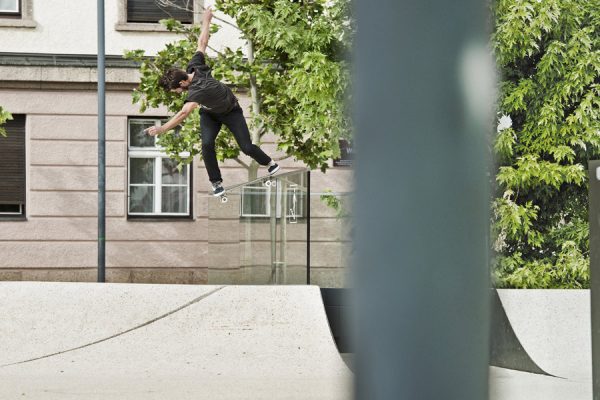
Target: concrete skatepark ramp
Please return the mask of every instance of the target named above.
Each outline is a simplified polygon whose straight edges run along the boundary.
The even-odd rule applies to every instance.
[[[493,299],[493,314],[492,357],[490,400],[565,400],[588,400],[592,398],[591,322],[590,313],[590,290],[528,290],[498,290]]]
[[[590,299],[588,290],[529,290],[498,290],[498,296],[512,328],[522,347],[527,354],[543,372],[553,376],[581,382],[592,382]],[[524,369],[528,372],[540,372]]]
[[[57,399],[350,399],[352,395],[352,374],[341,359],[331,336],[318,286],[209,286],[64,283],[2,282],[0,288],[0,398]]]

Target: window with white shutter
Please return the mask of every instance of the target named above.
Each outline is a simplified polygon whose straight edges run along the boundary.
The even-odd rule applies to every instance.
[[[0,219],[8,217],[21,216],[25,216],[25,203],[26,199],[25,184],[26,171],[25,154],[25,123],[26,119],[25,115],[18,115],[13,115],[13,119],[6,122],[3,126],[7,133],[6,137],[0,135]]]

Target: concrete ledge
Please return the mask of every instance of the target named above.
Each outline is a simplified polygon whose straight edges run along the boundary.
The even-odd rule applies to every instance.
[[[2,81],[17,82],[23,81],[28,82],[57,82],[80,83],[97,83],[97,69],[93,67],[44,66],[12,66],[0,65],[0,74]],[[140,80],[139,70],[132,68],[107,68],[106,73],[106,83],[132,84],[137,84]]]
[[[0,19],[0,27],[15,28],[23,28],[34,29],[37,27],[37,23],[34,20],[30,19]]]
[[[152,32],[171,33],[175,36],[177,34],[170,31],[163,25],[159,23],[116,23],[114,26],[116,31],[137,32]]]

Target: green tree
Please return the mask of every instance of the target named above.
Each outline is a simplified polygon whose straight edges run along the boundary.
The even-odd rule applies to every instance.
[[[0,106],[0,136],[6,136],[6,130],[2,127],[8,120],[12,120],[13,118],[11,114]]]
[[[495,281],[499,287],[587,287],[589,283],[589,242],[588,238],[587,159],[599,156],[600,144],[600,9],[598,0],[493,0],[494,29],[492,41],[500,75],[499,112],[500,120],[494,145],[498,167],[496,177],[496,197],[493,203],[492,239],[495,252]]]
[[[278,0],[236,0],[232,1],[217,1],[217,9],[236,20],[235,27],[247,44],[246,48],[226,48],[210,61],[215,78],[228,82],[234,87],[248,89],[252,99],[251,122],[252,142],[259,145],[266,132],[275,132],[278,148],[288,156],[305,162],[310,167],[326,170],[329,159],[339,157],[338,138],[350,138],[352,134],[347,108],[350,82],[348,57],[353,33],[349,0],[322,0],[300,1]],[[173,19],[162,21],[169,30],[183,34],[185,39],[170,43],[152,59],[145,58],[143,49],[126,52],[126,57],[140,62],[141,82],[133,94],[134,103],[139,103],[142,112],[149,107],[164,105],[172,112],[179,111],[185,97],[163,92],[157,85],[159,77],[166,68],[176,64],[184,69],[194,53],[200,27],[184,25]],[[176,135],[162,135],[158,142],[166,148],[170,156],[185,164],[200,152],[199,129],[199,117],[196,113],[193,118],[189,118]],[[258,166],[254,161],[248,166],[238,158],[239,152],[231,134],[218,136],[217,155],[220,160],[231,159],[248,168],[250,177],[255,177]],[[212,33],[219,29],[213,23]],[[184,152],[189,152],[189,156],[179,156]]]

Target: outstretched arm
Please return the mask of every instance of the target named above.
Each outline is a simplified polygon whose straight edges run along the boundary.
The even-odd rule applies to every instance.
[[[201,33],[198,39],[198,45],[197,50],[205,54],[209,39],[210,33],[210,26],[213,15],[211,7],[206,7],[204,11],[202,23],[202,28]]]
[[[171,119],[161,126],[153,126],[144,130],[149,136],[157,136],[170,130],[174,128],[183,122],[193,110],[199,106],[198,103],[192,102],[187,102],[180,111],[176,114]]]

